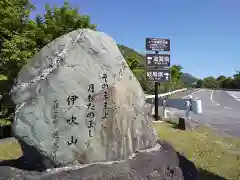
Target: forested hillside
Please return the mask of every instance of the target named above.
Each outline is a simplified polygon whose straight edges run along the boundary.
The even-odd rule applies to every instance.
[[[202,88],[219,89],[234,89],[239,90],[240,88],[240,71],[237,71],[236,69],[235,75],[234,73],[233,77],[227,77],[222,75],[216,78],[212,76],[207,77],[203,79],[199,79],[196,85],[197,88]]]
[[[118,47],[121,52],[122,53],[124,57],[126,57],[134,55],[136,58],[137,60],[138,58],[139,66],[139,67],[143,68],[145,63],[145,57],[144,55],[137,52],[131,48],[127,47],[123,45],[118,44]]]
[[[181,81],[185,84],[189,85],[193,85],[193,84],[197,83],[198,79],[199,78],[197,78],[192,75],[188,73],[183,73],[181,77]]]

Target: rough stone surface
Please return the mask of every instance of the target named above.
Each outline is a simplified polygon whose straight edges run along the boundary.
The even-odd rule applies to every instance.
[[[79,165],[59,168],[49,170],[41,173],[35,172],[24,171],[17,169],[9,167],[0,167],[0,177],[4,179],[25,180],[141,180],[195,180],[197,176],[197,170],[194,164],[178,153],[167,143],[158,141],[158,144],[153,148],[137,152],[134,156],[125,160],[119,161],[105,162],[101,162],[83,165]]]
[[[15,84],[11,92],[12,98],[16,106],[15,118],[12,127],[16,138],[20,140],[23,149],[27,151],[26,155],[30,157],[31,149],[37,150],[42,157],[47,158],[43,160],[47,167],[53,167],[80,163],[85,164],[100,161],[119,160],[128,158],[131,154],[137,150],[150,148],[156,145],[156,134],[150,125],[151,123],[144,111],[145,106],[144,93],[139,83],[127,65],[114,40],[110,37],[103,33],[85,29],[80,29],[72,32],[58,38],[46,46],[23,67],[19,74]]]

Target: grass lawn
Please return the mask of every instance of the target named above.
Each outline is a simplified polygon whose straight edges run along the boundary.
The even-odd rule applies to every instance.
[[[0,142],[0,160],[5,160],[16,159],[22,155],[22,152],[20,146],[17,141],[7,140],[3,142]]]
[[[240,139],[221,137],[217,137],[213,131],[206,127],[200,127],[193,131],[183,131],[173,128],[175,126],[172,124],[163,122],[163,123],[153,125],[157,131],[160,138],[167,141],[172,144],[173,147],[184,155],[190,160],[194,162],[198,169],[202,169],[222,177],[228,180],[240,180]],[[210,180],[208,176],[200,175],[199,180]]]
[[[7,77],[1,74],[0,75],[0,81],[3,80],[7,80]]]

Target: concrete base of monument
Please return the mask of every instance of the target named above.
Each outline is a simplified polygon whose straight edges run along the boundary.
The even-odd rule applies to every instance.
[[[63,179],[72,180],[79,179],[77,180],[92,179],[101,179],[110,180],[114,179],[125,180],[137,180],[141,179],[154,180],[158,179],[159,180],[181,180],[188,179],[195,180],[197,176],[197,170],[195,166],[192,162],[188,160],[173,149],[171,145],[164,141],[158,140],[157,146],[153,148],[139,151],[134,154],[126,160],[119,161],[115,161],[101,162],[83,165],[79,165],[59,168],[49,169],[43,172],[38,172],[22,170],[14,168],[8,166],[0,167],[0,179],[29,180],[37,179],[44,180],[56,180]]]

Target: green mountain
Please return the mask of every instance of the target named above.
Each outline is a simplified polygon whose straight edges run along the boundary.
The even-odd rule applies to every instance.
[[[182,77],[181,75],[181,80],[184,84],[191,85],[197,82],[198,80],[198,78],[197,78],[192,75],[188,73],[183,73]]]
[[[130,48],[123,45],[118,44],[118,47],[125,59],[127,58],[125,57],[132,56],[134,55],[139,62],[140,63],[140,67],[143,68],[144,68],[145,60],[145,55],[141,54],[138,52]]]

